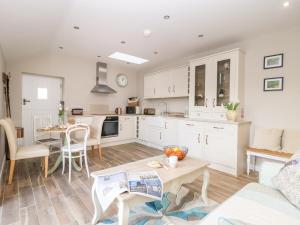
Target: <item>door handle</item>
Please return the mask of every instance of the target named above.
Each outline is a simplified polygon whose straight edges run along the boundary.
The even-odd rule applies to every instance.
[[[23,105],[26,105],[26,103],[32,102],[31,101],[24,98],[23,99]]]
[[[168,88],[168,92],[170,93],[170,85]]]
[[[200,145],[200,134],[198,134],[198,142]]]
[[[175,93],[175,85],[173,85],[173,93]]]
[[[206,140],[205,141],[207,146],[208,144],[208,135],[206,135]]]

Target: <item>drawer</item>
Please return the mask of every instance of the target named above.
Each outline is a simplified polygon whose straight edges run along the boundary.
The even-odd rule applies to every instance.
[[[190,129],[194,129],[196,130],[201,129],[205,127],[205,123],[203,122],[191,121],[188,120],[184,121],[180,121],[179,124],[179,129],[182,128],[180,129],[185,129],[189,128]]]
[[[219,123],[208,123],[206,126],[206,127],[209,131],[223,133],[234,133],[236,131],[237,127],[236,125],[227,124]]]
[[[203,112],[197,111],[193,111],[192,113],[191,111],[189,117],[192,118],[196,118],[207,119],[211,119],[211,113],[209,112]]]
[[[92,122],[92,117],[78,117],[75,119],[76,123],[78,123],[91,124]]]

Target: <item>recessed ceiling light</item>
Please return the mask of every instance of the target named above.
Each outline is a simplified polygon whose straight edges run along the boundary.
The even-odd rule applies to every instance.
[[[117,59],[123,61],[132,63],[137,64],[142,64],[148,62],[149,60],[141,58],[127,54],[119,52],[115,52],[109,56],[110,58]]]
[[[123,44],[126,44],[126,41],[122,41],[119,43]]]
[[[126,62],[126,64],[130,64],[130,62]]]
[[[158,52],[156,51],[152,52],[155,54],[158,54]]]
[[[62,46],[57,47],[61,50],[63,50],[65,48]]]
[[[285,1],[283,4],[284,7],[289,7],[290,6],[290,2],[289,1]]]
[[[203,34],[199,34],[198,37],[201,38],[205,36]]]
[[[99,55],[96,57],[100,58],[102,56]]]
[[[169,15],[166,15],[162,18],[166,20],[170,19],[170,16]]]
[[[79,26],[75,26],[73,27],[75,30],[79,30],[81,28]]]
[[[149,29],[145,29],[143,32],[144,36],[146,37],[150,37],[152,33],[153,32]]]

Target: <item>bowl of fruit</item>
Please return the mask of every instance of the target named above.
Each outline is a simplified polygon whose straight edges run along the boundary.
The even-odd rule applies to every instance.
[[[177,156],[178,158],[178,160],[183,160],[187,154],[188,152],[188,148],[183,146],[178,146],[172,145],[170,146],[165,146],[164,148],[164,152],[167,157],[172,156]]]

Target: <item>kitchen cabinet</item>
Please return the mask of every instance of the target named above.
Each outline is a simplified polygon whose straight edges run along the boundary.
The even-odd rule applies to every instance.
[[[182,66],[167,70],[161,71],[154,74],[148,75],[144,77],[144,98],[161,98],[184,97],[188,97],[188,66]]]
[[[188,147],[188,155],[191,157],[200,158],[204,158],[203,151],[204,151],[203,146],[203,132],[204,124],[199,122],[189,121],[179,121],[178,130],[178,137],[179,145]]]
[[[163,146],[172,145],[177,145],[178,143],[178,134],[177,136],[178,130],[178,123],[176,119],[172,119],[166,118],[164,122],[164,126],[161,130],[162,134],[162,142]]]
[[[190,61],[190,83],[189,106],[190,118],[199,118],[225,120],[226,118],[225,114],[226,112],[223,105],[229,102],[240,102],[240,107],[243,107],[244,93],[243,95],[244,77],[243,69],[244,65],[244,57],[242,52],[238,49],[220,53]]]
[[[134,116],[119,116],[119,139],[122,140],[132,139],[136,138],[136,117]]]

